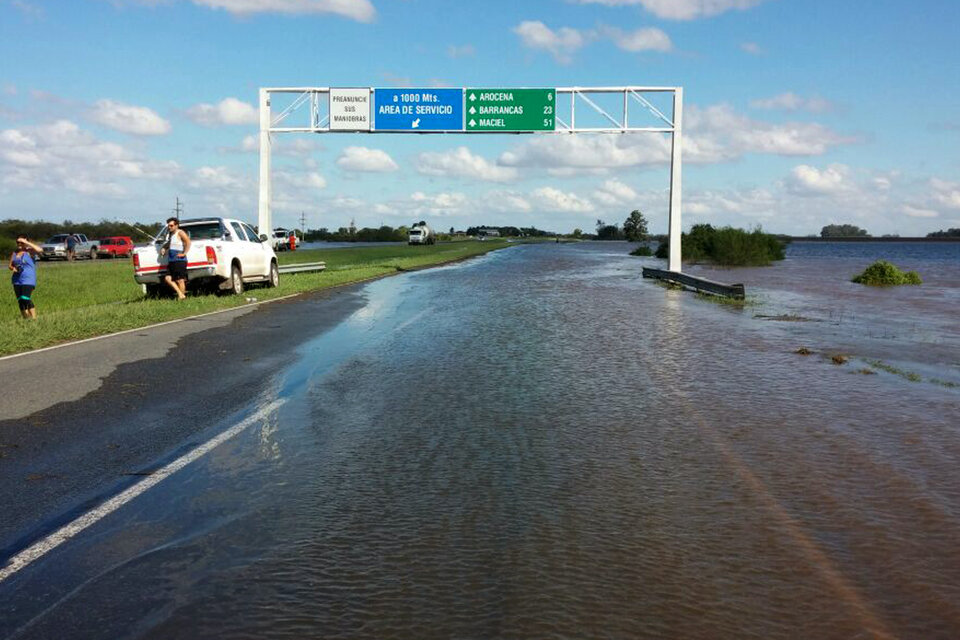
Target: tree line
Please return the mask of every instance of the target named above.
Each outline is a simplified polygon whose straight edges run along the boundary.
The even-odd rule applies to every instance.
[[[62,222],[32,221],[17,219],[0,220],[0,250],[5,254],[14,249],[16,236],[23,234],[36,243],[42,243],[51,236],[67,233],[81,233],[92,239],[97,239],[115,236],[129,236],[137,243],[149,241],[147,234],[152,237],[158,233],[162,226],[160,222],[130,224],[118,221],[102,220],[98,222],[77,222],[66,220]],[[145,233],[138,232],[133,226],[141,228]]]

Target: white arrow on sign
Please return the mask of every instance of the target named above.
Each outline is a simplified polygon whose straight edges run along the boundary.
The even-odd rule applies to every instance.
[[[418,118],[413,121],[412,122],[412,128],[417,129],[415,128],[419,128],[420,122],[420,118]]]
[[[476,124],[475,120],[471,118],[471,119],[468,124],[472,127],[476,126]]]
[[[469,112],[472,115],[476,113],[476,111],[475,107],[471,106]]]
[[[472,102],[476,100],[476,97],[474,93],[471,93],[469,97],[470,101]]]

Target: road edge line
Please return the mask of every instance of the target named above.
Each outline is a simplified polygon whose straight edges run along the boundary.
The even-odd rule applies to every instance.
[[[277,399],[257,411],[226,430],[215,436],[131,486],[37,542],[11,557],[0,570],[0,584],[24,568],[91,526],[122,507],[153,487],[220,445],[236,436],[257,421],[262,419],[286,403],[286,399]]]

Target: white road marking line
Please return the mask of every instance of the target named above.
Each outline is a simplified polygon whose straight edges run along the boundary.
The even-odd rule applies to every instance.
[[[252,424],[264,418],[284,404],[287,401],[278,399],[263,407],[255,413],[138,482],[97,507],[64,526],[52,534],[11,558],[6,566],[0,569],[0,582],[4,581],[31,563],[126,504],[170,476],[246,429]]]

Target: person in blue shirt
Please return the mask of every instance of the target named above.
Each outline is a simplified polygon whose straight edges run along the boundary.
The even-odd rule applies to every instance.
[[[37,320],[37,313],[32,296],[37,284],[37,278],[35,256],[41,253],[41,248],[27,239],[23,234],[16,238],[16,249],[11,256],[8,269],[13,272],[12,277],[12,282],[15,294],[17,298],[22,317],[26,319]]]

